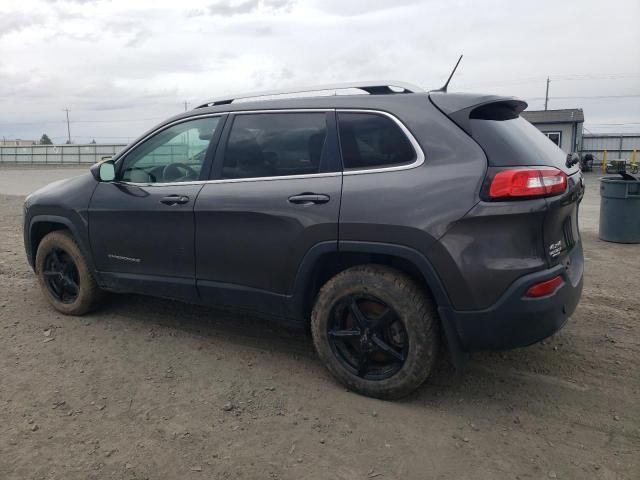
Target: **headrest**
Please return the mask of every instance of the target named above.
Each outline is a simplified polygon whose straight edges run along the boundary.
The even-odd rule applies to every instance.
[[[248,169],[257,166],[261,166],[263,162],[262,150],[253,133],[247,129],[241,128],[233,130],[230,140],[227,147],[227,151],[225,155],[225,165],[232,166],[243,169]]]
[[[310,135],[308,143],[309,143],[309,157],[313,165],[317,165],[320,163],[322,151],[325,141],[326,136],[324,131]]]

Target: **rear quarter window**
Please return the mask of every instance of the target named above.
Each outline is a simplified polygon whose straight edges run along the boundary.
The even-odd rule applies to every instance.
[[[356,113],[338,112],[338,119],[340,142],[343,161],[345,170],[352,170],[377,168],[414,163],[416,157],[416,153],[409,140],[397,124],[391,119],[383,115],[372,113]]]

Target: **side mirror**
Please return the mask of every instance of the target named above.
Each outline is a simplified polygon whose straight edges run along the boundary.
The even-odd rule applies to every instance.
[[[90,170],[96,180],[102,182],[110,182],[115,180],[115,163],[111,160],[107,160],[96,164],[91,167]]]
[[[113,161],[110,160],[100,163],[99,174],[99,180],[103,182],[112,182],[115,178],[115,166]]]

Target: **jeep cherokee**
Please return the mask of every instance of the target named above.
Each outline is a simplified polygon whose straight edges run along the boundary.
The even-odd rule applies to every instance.
[[[282,92],[227,97],[207,102],[150,130],[111,159],[92,166],[87,174],[51,184],[26,198],[24,216],[24,239],[27,256],[52,307],[70,316],[85,314],[107,291],[139,293],[195,303],[236,307],[309,324],[317,352],[331,373],[353,391],[380,398],[398,398],[416,389],[430,374],[443,338],[457,365],[469,351],[515,348],[535,343],[559,330],[576,307],[582,290],[583,257],[578,225],[578,208],[585,186],[576,163],[519,115],[528,104],[513,97],[426,91],[400,82],[361,83],[294,91],[298,98],[282,97]],[[348,94],[327,96],[310,93],[335,89]]]

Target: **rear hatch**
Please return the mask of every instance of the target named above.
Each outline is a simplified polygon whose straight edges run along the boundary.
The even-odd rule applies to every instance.
[[[431,101],[474,139],[484,149],[488,162],[486,179],[480,195],[483,200],[490,202],[523,201],[544,197],[548,207],[542,225],[545,256],[549,267],[561,263],[570,264],[569,257],[579,240],[578,210],[584,191],[584,183],[578,165],[534,126],[519,115],[528,104],[515,98],[504,97],[438,93],[430,95]],[[541,172],[542,190],[531,190],[531,195],[495,197],[492,187],[497,175],[508,178],[510,174],[520,172]],[[545,190],[546,174],[551,182],[563,182]],[[532,178],[534,184],[539,180]]]

